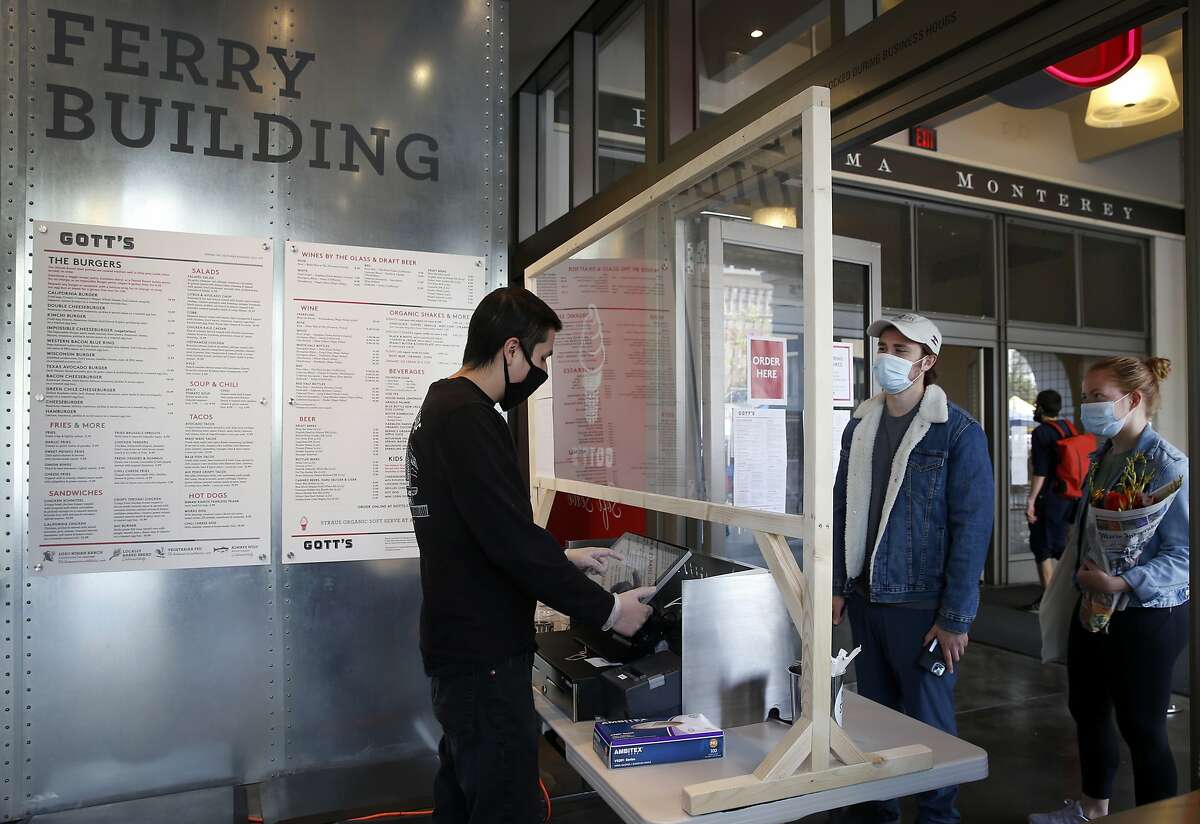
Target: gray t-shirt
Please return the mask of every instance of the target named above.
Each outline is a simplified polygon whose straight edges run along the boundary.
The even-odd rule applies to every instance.
[[[889,415],[885,407],[876,437],[872,457],[872,473],[871,494],[868,517],[866,552],[866,565],[856,587],[860,595],[868,596],[870,575],[869,566],[881,526],[882,516],[894,460],[900,445],[919,410],[919,405],[903,416],[895,417]],[[918,608],[935,608],[937,603],[906,603],[899,606]]]
[[[919,407],[915,407],[907,414],[900,417],[892,417],[885,408],[875,441],[872,457],[872,472],[871,495],[868,513],[868,521],[866,550],[869,558],[876,544],[881,522],[883,509],[895,456],[904,437],[917,413]]]

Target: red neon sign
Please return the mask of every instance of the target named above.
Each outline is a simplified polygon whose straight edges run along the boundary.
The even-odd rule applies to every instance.
[[[1112,83],[1135,65],[1142,55],[1142,28],[1138,27],[1045,68],[1045,72],[1067,84],[1083,88],[1093,89]]]

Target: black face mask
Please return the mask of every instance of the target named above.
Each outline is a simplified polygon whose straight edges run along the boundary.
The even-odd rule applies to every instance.
[[[1033,415],[1034,421],[1039,423],[1043,421],[1044,417],[1043,413],[1039,408],[1035,408]]]
[[[534,393],[548,378],[548,374],[543,370],[535,366],[523,345],[519,343],[519,347],[529,366],[529,371],[525,379],[519,383],[512,383],[509,378],[507,360],[502,360],[505,380],[505,388],[504,395],[500,402],[501,408],[507,412],[519,405]]]

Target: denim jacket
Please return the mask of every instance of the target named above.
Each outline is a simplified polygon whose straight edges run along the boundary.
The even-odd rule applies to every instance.
[[[1147,470],[1154,473],[1153,487],[1157,488],[1183,476],[1183,485],[1153,536],[1140,555],[1136,566],[1120,575],[1132,587],[1126,607],[1166,608],[1182,605],[1189,600],[1189,565],[1190,561],[1189,514],[1189,459],[1147,425],[1133,453],[1144,453],[1147,458]],[[1093,456],[1093,462],[1099,462],[1113,445],[1109,440]],[[1084,532],[1081,527],[1086,516],[1086,507],[1080,507],[1083,512],[1077,525],[1079,536]],[[1084,491],[1084,500],[1090,499],[1091,490],[1089,485]]]
[[[981,427],[965,411],[949,402],[943,390],[935,385],[927,389],[918,411],[895,455],[875,547],[868,550],[866,532],[872,485],[872,455],[886,405],[883,394],[868,400],[856,411],[843,436],[840,462],[834,492],[834,593],[849,594],[860,575],[868,575],[871,600],[881,603],[939,602],[937,624],[949,632],[967,632],[976,615],[979,601],[979,583],[992,535],[995,501],[994,479],[986,437]]]

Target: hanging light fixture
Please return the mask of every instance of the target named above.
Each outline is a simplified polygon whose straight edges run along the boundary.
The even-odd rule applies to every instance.
[[[778,228],[797,228],[797,210],[792,207],[784,207],[768,206],[754,209],[751,218],[753,223]]]
[[[1179,109],[1180,104],[1176,88],[1166,59],[1162,55],[1144,54],[1136,64],[1118,79],[1107,85],[1094,89],[1090,94],[1085,120],[1087,125],[1099,128],[1116,128],[1144,124],[1167,116]]]

